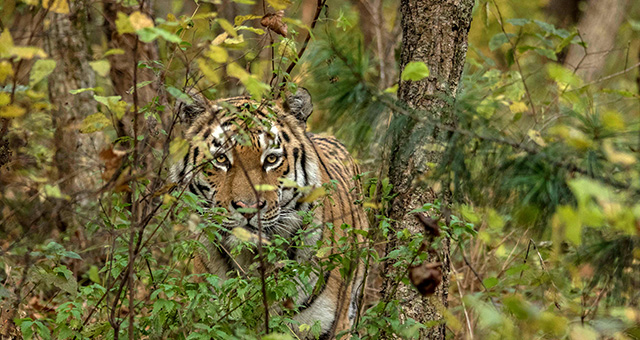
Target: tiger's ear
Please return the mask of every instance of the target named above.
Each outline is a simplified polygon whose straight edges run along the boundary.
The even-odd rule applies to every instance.
[[[176,100],[176,106],[179,118],[181,122],[187,126],[190,126],[197,118],[197,117],[206,112],[208,104],[208,100],[201,94],[201,92],[194,88],[193,88],[186,91],[188,98],[180,99]]]
[[[295,94],[288,94],[284,103],[284,109],[298,119],[302,125],[305,125],[308,118],[311,114],[313,110],[313,106],[311,96],[308,90],[299,86]]]

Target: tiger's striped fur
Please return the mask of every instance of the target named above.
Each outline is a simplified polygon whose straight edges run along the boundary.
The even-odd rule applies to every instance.
[[[211,102],[198,95],[194,95],[192,104],[181,103],[181,116],[188,126],[185,135],[191,147],[181,162],[172,166],[171,172],[173,181],[184,183],[191,192],[202,197],[212,206],[225,208],[228,212],[223,225],[225,229],[244,228],[257,238],[260,223],[263,231],[262,239],[267,242],[276,234],[288,239],[301,229],[305,230],[305,244],[314,245],[320,239],[332,238],[336,240],[344,236],[343,223],[358,229],[367,229],[367,220],[362,207],[354,204],[358,193],[357,185],[352,178],[360,172],[345,147],[333,137],[321,136],[306,132],[306,121],[312,110],[310,95],[302,89],[281,104],[262,105],[243,96]],[[349,329],[354,321],[358,307],[357,300],[363,287],[363,262],[359,259],[352,259],[352,276],[344,280],[337,267],[324,275],[324,283],[312,292],[300,290],[297,299],[298,312],[293,319],[312,326],[317,319],[321,324],[321,339],[333,339],[338,332]],[[240,242],[232,233],[225,233],[220,245],[204,242],[211,256],[197,256],[195,260],[196,271],[216,274],[223,279],[231,272],[247,267],[255,261],[253,253],[246,251],[230,259],[229,250]],[[330,182],[336,183],[331,196],[318,202],[306,202],[301,187],[317,187]],[[318,260],[308,246],[289,249],[289,257],[301,263]],[[298,211],[307,212],[319,204],[313,213],[314,223],[305,225]],[[277,190],[260,191],[259,201],[253,187],[266,184]],[[295,182],[298,187],[285,186],[280,178]],[[212,163],[208,169],[201,170],[198,166],[208,162]],[[257,215],[239,208],[257,208]],[[311,338],[311,334],[298,334],[302,338]],[[330,230],[326,223],[333,223],[336,227]],[[319,281],[316,276],[312,285]]]

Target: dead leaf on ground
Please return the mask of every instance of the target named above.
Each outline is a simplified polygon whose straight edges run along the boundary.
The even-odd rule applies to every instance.
[[[261,20],[261,25],[267,28],[284,37],[287,37],[288,31],[287,24],[283,22],[284,12],[282,9],[274,13],[268,13],[263,16]]]

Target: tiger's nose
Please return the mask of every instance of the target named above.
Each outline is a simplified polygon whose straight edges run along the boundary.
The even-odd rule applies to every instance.
[[[247,202],[241,200],[237,201],[232,201],[231,203],[233,208],[237,210],[242,208],[243,209],[253,209],[253,211],[247,212],[237,211],[241,214],[248,220],[257,214],[257,212],[266,206],[266,201],[262,200],[259,202]]]

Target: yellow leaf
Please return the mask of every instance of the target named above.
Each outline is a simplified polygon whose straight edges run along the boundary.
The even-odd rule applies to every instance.
[[[630,153],[620,152],[614,149],[612,142],[609,139],[603,142],[603,150],[606,156],[611,162],[621,164],[627,166],[634,164],[637,161],[634,155]]]
[[[8,61],[4,60],[5,61],[0,61],[0,83],[4,82],[9,76],[13,76],[14,73],[11,65]],[[2,48],[1,46],[0,49]]]
[[[227,72],[230,76],[238,79],[242,81],[246,80],[250,75],[246,70],[237,64],[235,63],[231,63],[227,65]]]
[[[276,10],[283,10],[287,8],[292,2],[289,0],[267,0],[267,1],[271,7],[272,7]]]
[[[229,38],[224,40],[224,44],[228,45],[240,45],[244,43],[245,42],[244,39],[243,35],[238,35],[237,37],[233,38]],[[239,46],[235,46],[237,47]]]
[[[544,147],[546,146],[546,142],[544,140],[541,136],[540,132],[530,129],[528,132],[528,136],[537,144],[540,146]]]
[[[527,111],[528,109],[527,105],[525,103],[521,102],[513,102],[509,107],[512,113],[522,113]]]
[[[0,106],[4,106],[9,104],[10,102],[10,97],[9,93],[4,92],[0,92]]]
[[[218,63],[224,63],[227,61],[228,55],[227,50],[222,47],[215,45],[211,44],[209,50],[206,54],[207,57]]]
[[[129,20],[131,24],[135,31],[137,31],[141,29],[149,27],[150,28],[154,27],[154,24],[152,19],[148,16],[138,11],[134,11],[129,17]]]
[[[237,33],[234,27],[230,22],[225,19],[221,18],[218,18],[217,21],[220,26],[230,35],[234,37],[237,37]]]
[[[43,0],[43,7],[47,9],[49,9],[49,11],[61,14],[68,14],[69,12],[69,5],[67,1],[68,0]]]
[[[277,189],[275,186],[266,184],[257,184],[259,185],[255,185],[254,187],[256,191],[273,191]]]
[[[279,178],[279,180],[283,185],[283,187],[288,188],[298,188],[300,187],[297,182],[294,181],[286,178]]]
[[[5,118],[14,118],[19,117],[25,114],[26,112],[27,111],[23,108],[16,105],[9,105],[7,106],[3,106],[0,110],[0,117]]]
[[[626,126],[625,125],[624,119],[621,114],[615,111],[607,111],[601,116],[601,120],[605,127],[611,130],[616,131],[624,131]]]
[[[211,44],[214,45],[219,45],[223,43],[227,38],[229,33],[223,32],[215,38],[214,39]]]
[[[24,59],[31,59],[35,57],[46,58],[47,54],[40,48],[34,47],[30,47],[16,46],[11,49],[11,51],[13,56]]]
[[[325,196],[326,192],[324,188],[323,187],[319,187],[314,189],[307,195],[298,200],[299,203],[310,203],[315,201],[320,198]]]
[[[109,73],[110,69],[110,63],[106,60],[96,60],[98,61],[89,62],[90,67],[99,75],[103,77],[107,77]]]
[[[185,155],[189,152],[189,142],[184,139],[178,137],[170,142],[170,152],[169,159],[171,163],[176,163],[183,159]]]
[[[14,45],[13,42],[11,35],[8,29],[5,29],[0,35],[0,58],[6,58],[11,56],[11,51]]]
[[[121,35],[128,33],[133,33],[136,31],[135,30],[130,20],[129,15],[128,17],[125,13],[119,12],[117,13],[116,26],[117,32]]]
[[[219,70],[216,70],[210,67],[206,59],[200,58],[198,60],[197,58],[198,67],[209,81],[215,84],[217,84],[220,82],[221,78]]]
[[[100,113],[96,113],[86,117],[82,122],[82,124],[80,128],[80,132],[85,133],[90,133],[102,130],[111,124],[111,122],[104,114]]]

